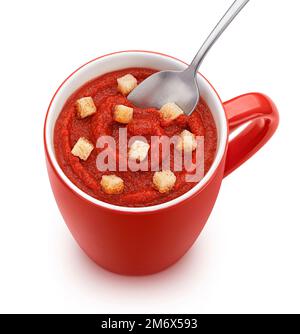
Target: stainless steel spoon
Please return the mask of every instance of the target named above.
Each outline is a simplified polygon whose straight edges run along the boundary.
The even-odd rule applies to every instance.
[[[231,6],[213,30],[205,41],[187,69],[183,71],[162,71],[154,74],[149,77],[140,84],[128,95],[128,99],[136,105],[140,107],[155,107],[159,109],[165,104],[169,102],[174,102],[183,110],[185,114],[190,115],[193,111],[197,104],[199,99],[199,90],[197,84],[196,77],[197,71],[207,53],[216,41],[232,21],[248,2],[250,0],[236,0]]]

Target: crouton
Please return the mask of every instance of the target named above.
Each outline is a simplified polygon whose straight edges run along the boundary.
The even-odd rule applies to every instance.
[[[115,175],[103,175],[100,183],[102,188],[105,193],[110,194],[119,194],[123,192],[124,188],[124,181],[119,177]]]
[[[93,100],[92,97],[84,97],[82,98],[77,100],[75,105],[77,112],[77,116],[80,118],[84,118],[94,114],[97,110]]]
[[[140,140],[137,140],[133,142],[134,143],[130,146],[129,153],[129,159],[133,160],[137,160],[142,161],[147,157],[148,151],[150,147],[150,145],[149,144],[145,142]]]
[[[80,137],[74,146],[71,152],[73,155],[78,157],[82,160],[87,160],[90,154],[94,148],[93,144],[90,141],[83,137]]]
[[[168,103],[164,105],[163,105],[160,110],[161,115],[163,118],[163,119],[171,121],[175,119],[181,115],[184,114],[183,110],[180,108],[174,103]]]
[[[155,173],[153,177],[153,183],[155,188],[161,193],[165,193],[171,190],[174,186],[176,181],[176,177],[172,171],[168,170],[163,170],[165,171],[155,172]]]
[[[122,77],[117,79],[118,86],[118,90],[125,96],[129,94],[137,85],[137,81],[135,77],[134,76],[130,74],[126,74],[126,75]]]
[[[194,134],[187,130],[183,130],[180,135],[179,139],[176,145],[176,149],[180,151],[183,150],[185,151],[183,152],[191,152],[196,149],[197,145],[196,139]]]
[[[115,108],[113,116],[114,120],[118,122],[123,124],[127,124],[132,120],[133,116],[133,108],[128,107],[123,105],[116,105]]]

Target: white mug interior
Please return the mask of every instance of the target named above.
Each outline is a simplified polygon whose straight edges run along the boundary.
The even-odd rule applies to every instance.
[[[201,96],[207,104],[213,116],[216,125],[218,138],[216,155],[213,163],[209,170],[202,180],[186,193],[168,202],[156,205],[143,207],[127,207],[110,204],[99,200],[85,193],[69,180],[60,167],[56,159],[54,150],[53,137],[55,122],[65,103],[71,94],[87,82],[103,74],[124,68],[135,67],[142,67],[151,68],[159,70],[181,70],[185,69],[187,65],[183,62],[169,56],[152,52],[142,51],[124,51],[103,56],[92,61],[82,66],[69,77],[66,80],[57,91],[50,105],[45,126],[45,136],[46,144],[50,159],[55,169],[65,183],[75,192],[82,197],[96,205],[110,209],[119,211],[136,213],[139,212],[149,212],[163,209],[177,204],[185,200],[200,190],[211,177],[217,168],[221,161],[226,147],[227,135],[227,122],[225,112],[221,101],[218,95],[208,81],[198,73],[197,79]]]

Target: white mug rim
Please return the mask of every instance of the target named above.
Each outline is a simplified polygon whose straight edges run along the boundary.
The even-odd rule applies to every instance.
[[[217,115],[219,124],[218,137],[218,147],[214,161],[209,170],[199,183],[198,183],[187,192],[174,199],[167,202],[150,206],[140,207],[128,207],[111,204],[95,198],[89,195],[76,186],[65,174],[57,162],[53,146],[53,125],[57,118],[50,118],[51,113],[55,110],[56,104],[60,98],[60,94],[63,89],[67,89],[70,79],[80,75],[83,69],[85,69],[90,66],[95,62],[100,62],[109,57],[126,54],[131,55],[148,55],[146,56],[153,55],[161,57],[177,63],[177,65],[187,65],[186,63],[178,59],[168,55],[152,51],[136,50],[127,50],[108,54],[98,57],[83,65],[76,70],[64,80],[55,93],[49,105],[45,121],[44,130],[44,140],[47,153],[50,161],[54,169],[61,179],[71,190],[84,199],[98,206],[115,211],[130,213],[146,213],[159,211],[177,205],[190,198],[205,187],[215,173],[219,166],[225,153],[226,149],[228,134],[228,128],[226,114],[221,99],[211,84],[202,74],[198,73],[198,80],[201,80],[201,84],[204,84],[210,95],[215,101],[218,110],[216,111],[215,115]],[[71,92],[69,96],[73,93]]]

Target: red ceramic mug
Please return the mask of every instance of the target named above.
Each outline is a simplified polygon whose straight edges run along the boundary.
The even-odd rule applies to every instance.
[[[202,96],[210,108],[217,127],[218,139],[218,146],[215,160],[208,173],[194,188],[181,196],[169,202],[144,208],[132,208],[113,205],[98,200],[88,195],[75,186],[65,175],[57,163],[53,147],[53,131],[56,120],[66,100],[75,90],[88,81],[102,74],[123,68],[134,67],[146,67],[161,70],[183,70],[187,65],[179,60],[163,54],[141,51],[127,51],[102,56],[82,66],[67,78],[58,89],[51,102],[46,116],[44,130],[44,139],[47,167],[52,189],[59,208],[65,221],[73,236],[87,255],[102,267],[119,274],[134,275],[150,274],[163,270],[177,261],[190,249],[203,228],[211,212],[218,194],[222,179],[243,163],[264,145],[274,133],[278,125],[279,118],[276,106],[267,96],[257,93],[246,94],[223,103],[209,82],[199,74],[197,78]],[[250,123],[237,137],[229,141],[229,132],[248,122]]]

